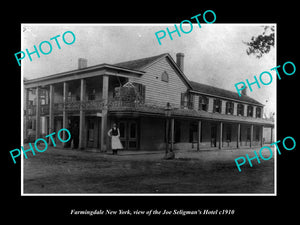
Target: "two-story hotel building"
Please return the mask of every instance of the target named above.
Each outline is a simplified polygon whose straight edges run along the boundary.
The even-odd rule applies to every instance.
[[[248,96],[245,91],[240,98],[237,93],[212,86],[190,81],[184,73],[184,53],[177,53],[176,63],[169,53],[115,64],[102,64],[88,67],[86,59],[79,59],[78,69],[24,81],[24,139],[31,142],[38,138],[78,123],[79,131],[79,148],[84,149],[92,148],[101,151],[110,150],[109,138],[107,132],[113,123],[117,123],[120,129],[122,143],[125,149],[136,150],[156,150],[165,149],[167,141],[171,149],[193,149],[197,150],[206,149],[239,148],[259,146],[263,145],[263,133],[264,127],[274,128],[274,122],[263,118],[263,104]]]

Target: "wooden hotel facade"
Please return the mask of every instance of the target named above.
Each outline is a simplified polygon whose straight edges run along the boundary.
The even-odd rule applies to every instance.
[[[166,148],[166,143],[173,149],[199,149],[247,148],[263,145],[263,133],[264,127],[274,128],[274,122],[263,118],[263,104],[249,97],[245,92],[240,98],[237,93],[212,86],[190,81],[184,73],[184,53],[177,53],[176,63],[169,53],[159,55],[115,64],[103,64],[87,67],[86,59],[79,59],[78,69],[38,78],[24,81],[24,140],[32,142],[38,138],[65,128],[78,124],[79,130],[79,148],[84,149],[92,148],[101,151],[110,150],[109,138],[107,132],[114,122],[119,125],[121,136],[121,140],[125,149],[134,150],[161,150]]]

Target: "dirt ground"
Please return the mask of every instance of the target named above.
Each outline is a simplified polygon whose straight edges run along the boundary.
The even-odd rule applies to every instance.
[[[172,194],[176,193],[180,194],[191,193],[201,194],[210,193],[226,194],[231,193],[249,194],[256,193],[266,193],[270,194],[274,193],[274,157],[268,161],[261,160],[260,165],[256,160],[252,160],[253,167],[249,166],[248,161],[245,165],[241,166],[242,172],[238,171],[234,159],[240,156],[244,156],[248,153],[250,158],[254,156],[253,150],[257,151],[260,149],[221,150],[176,152],[176,159],[172,160],[163,160],[164,152],[121,152],[116,156],[109,153],[102,153],[49,147],[46,151],[42,153],[36,152],[35,156],[28,154],[28,159],[23,159],[24,171],[24,194],[35,194],[39,193],[52,194],[92,194],[117,193],[140,194]],[[266,159],[270,153],[266,153]]]

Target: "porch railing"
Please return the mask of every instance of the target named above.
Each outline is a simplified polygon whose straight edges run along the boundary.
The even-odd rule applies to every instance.
[[[108,109],[112,111],[125,110],[135,110],[149,112],[164,113],[166,105],[166,103],[164,102],[155,101],[151,100],[126,100],[122,99],[122,100],[115,99],[111,99],[108,103]],[[171,107],[175,109],[175,106],[171,106]]]
[[[54,112],[57,113],[61,112],[65,109],[67,111],[79,111],[82,107],[82,110],[89,111],[95,111],[102,110],[104,106],[103,101],[104,100],[89,100],[85,101],[72,101],[66,102],[54,103]]]

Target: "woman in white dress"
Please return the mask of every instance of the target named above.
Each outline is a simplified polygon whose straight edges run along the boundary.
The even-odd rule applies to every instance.
[[[111,137],[111,145],[113,153],[114,154],[112,155],[117,154],[118,149],[123,149],[123,147],[119,137],[120,137],[120,133],[119,128],[118,129],[116,123],[114,123],[112,128],[108,131],[108,136]]]

